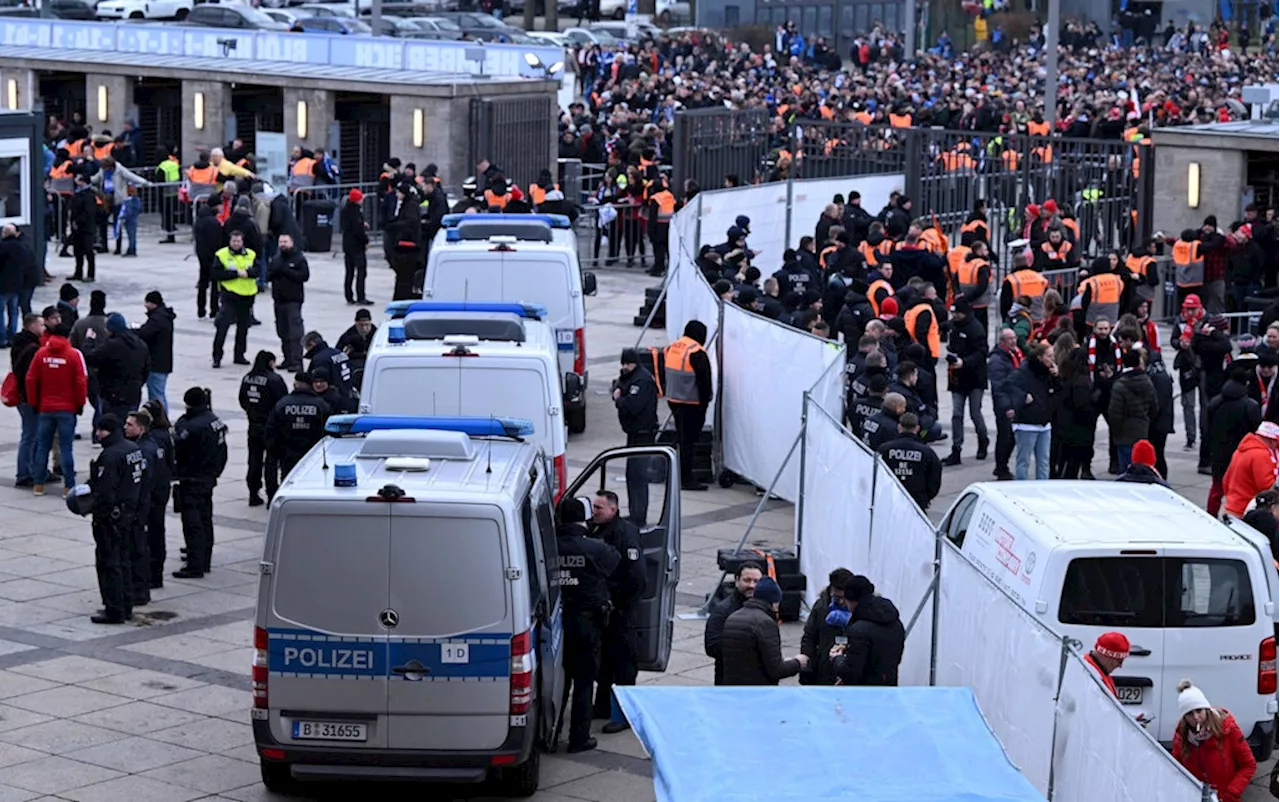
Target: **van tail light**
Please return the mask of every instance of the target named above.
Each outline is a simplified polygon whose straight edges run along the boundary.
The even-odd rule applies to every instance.
[[[577,328],[574,332],[574,373],[580,376],[586,376],[586,371],[585,329]]]
[[[532,649],[533,639],[531,630],[513,636],[511,640],[510,701],[510,715],[522,715],[527,713],[531,707],[533,694],[533,682],[535,661]]]
[[[562,494],[567,486],[567,469],[566,456],[562,454],[556,456],[553,461],[552,492],[554,503],[558,504]]]
[[[254,655],[252,665],[252,685],[253,707],[259,709],[268,709],[268,644],[269,640],[267,630],[260,627],[254,627]]]
[[[1257,691],[1259,695],[1274,695],[1277,691],[1277,642],[1275,637],[1268,637],[1261,642],[1259,648]]]

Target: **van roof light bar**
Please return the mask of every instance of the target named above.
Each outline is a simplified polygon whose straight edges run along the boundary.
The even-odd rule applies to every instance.
[[[411,314],[472,312],[481,313],[504,313],[516,315],[522,318],[536,320],[545,319],[548,314],[547,308],[544,304],[520,302],[514,303],[490,302],[432,302],[417,300],[391,301],[386,308],[386,314],[393,319],[403,319]]]
[[[460,213],[458,214],[448,214],[443,217],[442,226],[447,229],[456,227],[461,223],[467,221],[477,221],[492,224],[506,222],[517,223],[540,222],[557,229],[571,229],[572,225],[568,216],[556,214],[523,214]]]
[[[325,424],[325,433],[336,436],[364,434],[376,431],[402,430],[459,432],[472,437],[502,437],[520,439],[534,435],[535,431],[533,425],[529,420],[509,417],[481,417],[461,416],[445,417],[347,414],[331,416]]]

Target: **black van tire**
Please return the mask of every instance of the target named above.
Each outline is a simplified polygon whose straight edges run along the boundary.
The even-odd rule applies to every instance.
[[[285,763],[260,760],[261,778],[264,786],[271,792],[288,795],[294,787],[294,782],[289,764]]]
[[[569,432],[575,434],[580,434],[585,432],[587,424],[585,405],[577,409],[572,409],[567,412],[567,423]]]
[[[502,795],[519,798],[527,798],[533,796],[538,790],[540,779],[540,750],[535,746],[529,757],[525,762],[510,769],[503,770],[498,780]]]

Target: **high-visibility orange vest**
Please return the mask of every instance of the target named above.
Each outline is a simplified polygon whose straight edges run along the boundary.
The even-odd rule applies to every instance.
[[[81,158],[83,149],[88,142],[87,140],[82,139],[67,143],[68,153],[74,158]]]
[[[652,200],[656,203],[658,216],[657,221],[660,223],[669,223],[676,210],[676,199],[674,195],[670,190],[665,189],[653,195]]]
[[[984,220],[978,219],[974,219],[963,224],[960,229],[961,234],[970,233],[975,233],[980,235],[980,239],[984,241],[989,241],[989,226]]]
[[[315,159],[306,157],[302,157],[297,160],[294,165],[292,171],[292,175],[299,176],[312,176]]]
[[[854,119],[858,122],[864,125],[870,125],[874,119],[871,113],[864,111],[860,111],[853,114]]]
[[[193,166],[188,167],[186,173],[190,182],[196,184],[207,184],[211,185],[217,182],[218,174],[217,169],[211,165],[203,168],[197,168]]]
[[[114,142],[109,142],[102,145],[94,145],[93,148],[94,159],[100,161],[112,154],[114,146]]]
[[[1048,257],[1052,261],[1061,261],[1065,263],[1069,258],[1073,246],[1069,240],[1064,239],[1056,250],[1051,243],[1047,241],[1041,244],[1041,249]]]
[[[1113,273],[1102,273],[1088,278],[1081,283],[1080,289],[1082,295],[1086,288],[1091,288],[1091,299],[1089,307],[1085,312],[1086,323],[1091,325],[1099,319],[1104,318],[1114,323],[1118,318],[1120,311],[1120,302],[1123,289],[1123,280]]]
[[[963,245],[959,245],[949,250],[946,257],[949,271],[954,274],[958,269],[961,264],[963,264],[966,258],[971,252],[971,248]]]
[[[911,308],[904,316],[904,320],[907,330],[913,341],[919,343],[916,337],[916,323],[920,314],[926,311],[931,312],[931,320],[925,343],[920,343],[928,348],[931,357],[935,359],[939,357],[941,353],[940,331],[936,313],[931,304],[926,301],[922,301]]]
[[[920,240],[920,244],[931,253],[938,255],[944,255],[947,250],[947,243],[943,242],[942,235],[934,228],[928,228],[921,233]]]
[[[902,114],[895,114],[891,112],[888,116],[890,126],[894,128],[908,128],[912,127],[912,116],[910,113]]]
[[[820,264],[824,269],[828,267],[827,259],[830,254],[840,251],[840,246],[836,245],[830,245],[822,250],[819,256],[819,260]]]
[[[1029,121],[1027,124],[1028,134],[1035,136],[1049,136],[1050,132],[1050,125],[1046,122],[1041,122]]]
[[[881,315],[880,302],[877,297],[878,291],[883,290],[887,293],[886,297],[895,295],[892,285],[887,281],[883,279],[878,279],[870,284],[866,296],[876,316]]]
[[[487,207],[496,207],[500,209],[504,209],[511,199],[512,193],[509,192],[500,196],[492,190],[486,190],[484,194]]]
[[[1021,156],[1019,152],[1015,150],[1009,149],[1002,152],[1001,159],[1007,171],[1016,171],[1019,167]]]
[[[1173,262],[1175,267],[1175,281],[1178,287],[1196,287],[1204,284],[1204,262],[1200,252],[1200,241],[1187,242],[1180,239],[1174,245],[1172,251]]]
[[[1024,268],[1006,276],[1005,283],[1010,285],[1012,296],[1015,302],[1018,297],[1027,296],[1031,301],[1030,313],[1033,321],[1038,323],[1043,321],[1044,313],[1043,299],[1048,287],[1048,281],[1038,271],[1028,268]]]
[[[532,204],[535,206],[542,204],[548,191],[544,189],[537,183],[529,185],[529,196]],[[559,185],[554,183],[553,188],[559,190]]]
[[[989,267],[989,261],[979,258],[974,258],[962,262],[952,273],[956,297],[967,296],[972,292],[976,292],[980,283],[980,272],[982,268]],[[976,309],[985,309],[989,304],[989,297],[990,287],[988,282],[987,292],[971,302],[971,306]]]
[[[1156,261],[1154,257],[1144,254],[1136,256],[1131,254],[1126,257],[1125,265],[1135,283],[1134,290],[1138,297],[1149,302],[1154,300],[1155,288],[1146,281],[1146,277],[1149,270],[1155,271]]]
[[[664,364],[666,379],[666,397],[669,403],[678,404],[699,404],[701,400],[698,391],[696,376],[691,360],[692,354],[704,351],[703,347],[691,338],[682,336],[667,347],[664,358]]]
[[[1071,231],[1075,242],[1079,242],[1080,238],[1080,231],[1078,222],[1072,218],[1062,218],[1061,222],[1063,226]]]
[[[867,264],[873,267],[881,265],[885,257],[888,257],[894,248],[893,240],[885,239],[877,246],[871,246],[869,242],[864,241],[858,245],[858,249]]]
[[[1051,146],[1047,145],[1042,145],[1032,149],[1031,153],[1032,157],[1038,160],[1043,164],[1050,164],[1053,160],[1053,150]]]

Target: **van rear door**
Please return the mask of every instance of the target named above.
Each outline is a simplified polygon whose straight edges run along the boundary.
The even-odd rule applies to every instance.
[[[392,749],[476,751],[499,748],[508,737],[513,633],[512,594],[504,567],[508,565],[502,509],[491,505],[431,503],[391,503],[389,581],[389,608],[396,613],[397,623],[390,631],[387,681],[389,714],[387,746]]]
[[[269,577],[258,603],[267,612],[269,721],[273,736],[282,744],[324,744],[326,748],[378,748],[388,746],[386,731],[388,647],[386,632],[379,623],[388,607],[386,579],[390,553],[390,517],[386,508],[291,499],[283,505]]]
[[[619,498],[619,515],[638,524],[645,566],[646,584],[636,617],[639,646],[637,665],[641,670],[664,672],[669,659],[673,635],[676,593],[680,574],[680,507],[679,466],[676,451],[668,446],[613,448],[596,456],[587,468],[571,483],[567,494],[571,496],[591,495],[603,490],[613,491]],[[627,476],[632,478],[633,491],[643,487],[647,503],[642,510],[639,499],[632,498],[627,489]],[[642,514],[643,521],[636,520]]]

